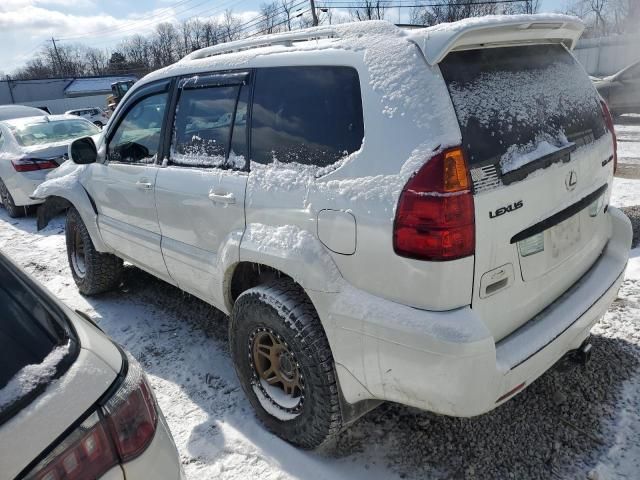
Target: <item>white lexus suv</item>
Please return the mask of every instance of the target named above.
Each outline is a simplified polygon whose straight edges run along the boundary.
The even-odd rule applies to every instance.
[[[570,52],[584,27],[576,18],[557,15],[487,17],[407,32],[383,21],[345,24],[255,38],[206,48],[140,80],[123,99],[97,145],[90,139],[75,140],[70,149],[71,161],[33,194],[48,201],[39,213],[39,224],[67,209],[67,252],[76,283],[83,294],[97,294],[118,285],[123,259],[230,314],[230,350],[241,383],[259,418],[277,435],[304,448],[315,448],[381,401],[391,401],[447,415],[474,416],[491,410],[524,389],[570,350],[589,350],[589,331],[616,296],[628,258],[632,234],[629,220],[609,203],[616,160],[615,141],[610,115],[583,69]]]

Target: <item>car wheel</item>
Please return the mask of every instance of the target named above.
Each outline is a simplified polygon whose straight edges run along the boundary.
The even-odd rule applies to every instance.
[[[279,280],[252,288],[239,295],[234,305],[230,322],[230,348],[236,371],[243,389],[255,410],[258,417],[268,429],[283,439],[299,447],[310,449],[319,447],[338,433],[342,423],[333,358],[324,330],[312,303],[300,286],[288,280]]]
[[[73,278],[80,292],[86,295],[93,295],[111,290],[119,286],[123,265],[122,260],[116,256],[111,254],[98,252],[94,246],[89,233],[78,211],[73,207],[68,210],[67,214],[65,231],[68,259]]]
[[[0,199],[10,218],[16,218],[21,217],[25,215],[26,211],[24,207],[20,207],[15,205],[13,198],[2,180],[0,180]]]

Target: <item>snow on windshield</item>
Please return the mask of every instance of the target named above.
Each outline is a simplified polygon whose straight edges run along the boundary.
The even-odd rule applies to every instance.
[[[56,374],[57,367],[60,363],[67,355],[70,349],[70,342],[65,345],[54,348],[44,359],[41,363],[37,364],[28,365],[24,367],[9,381],[5,387],[0,390],[0,412],[15,402],[29,394],[40,385],[45,384]]]
[[[22,146],[26,147],[61,142],[100,133],[100,129],[88,121],[78,119],[78,120],[65,119],[65,120],[50,121],[33,123],[21,123],[10,124],[9,127],[17,142]]]

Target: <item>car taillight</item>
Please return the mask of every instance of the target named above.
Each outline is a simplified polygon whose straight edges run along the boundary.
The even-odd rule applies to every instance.
[[[28,172],[49,169],[57,168],[58,164],[54,161],[50,160],[27,158],[22,158],[20,159],[11,160],[14,169],[18,172]]]
[[[155,400],[140,365],[128,354],[129,366],[127,376],[118,390],[99,411],[94,412],[77,428],[70,434],[44,459],[26,475],[25,480],[49,480],[98,478],[114,466],[134,459],[146,449],[153,439],[156,429],[158,417]]]
[[[400,196],[395,218],[393,237],[394,250],[398,255],[421,260],[440,261],[452,260],[475,254],[475,220],[473,195],[471,191],[471,180],[462,148],[456,147],[444,151],[431,158],[406,184]]]
[[[158,417],[154,397],[141,369],[136,361],[137,368],[133,372],[130,370],[123,385],[106,404],[104,408],[111,435],[114,440],[120,457],[123,462],[131,460],[144,451],[154,437]],[[130,365],[136,360],[130,361]]]
[[[613,169],[615,174],[617,167],[617,139],[614,127],[613,119],[609,109],[605,101],[601,99],[601,104],[604,117],[607,128],[612,135],[613,143],[613,151],[614,149],[613,158]]]

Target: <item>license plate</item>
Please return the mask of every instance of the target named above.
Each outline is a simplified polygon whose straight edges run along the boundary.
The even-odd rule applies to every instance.
[[[560,258],[565,257],[567,253],[579,244],[581,239],[581,232],[579,215],[574,215],[574,216],[558,224],[547,231],[548,232],[550,252],[552,258]]]

